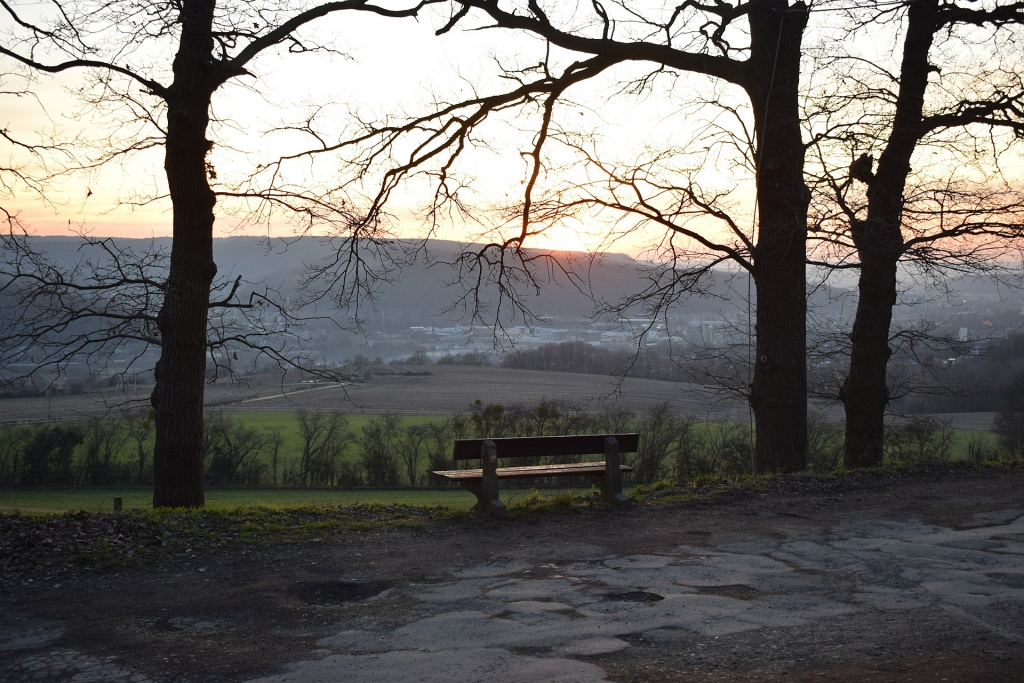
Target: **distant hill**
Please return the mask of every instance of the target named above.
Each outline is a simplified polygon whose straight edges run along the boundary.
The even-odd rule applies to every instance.
[[[370,329],[392,331],[414,325],[448,326],[461,315],[458,311],[445,312],[465,291],[456,281],[457,273],[449,264],[464,246],[454,242],[431,241],[426,252],[398,272],[389,273],[391,281],[380,284],[373,301],[362,301],[360,314]],[[567,276],[553,268],[541,269],[538,292],[523,284],[518,291],[533,313],[561,319],[585,318],[592,313],[593,299],[614,301],[645,286],[648,265],[620,254],[610,254],[591,261],[582,255],[532,251],[531,255],[552,253],[560,263],[585,277],[589,288],[586,294],[575,287]],[[301,298],[299,283],[308,267],[327,264],[334,254],[330,245],[319,238],[271,239],[241,236],[214,239],[214,251],[220,277],[241,275],[247,280],[278,288],[283,296]],[[746,276],[720,271],[711,278],[708,297],[694,297],[683,305],[686,313],[711,315],[722,308],[724,299],[736,299],[736,292],[746,292]],[[62,265],[70,266],[83,257],[80,240],[73,237],[31,237],[32,243]],[[171,238],[141,239],[118,239],[112,240],[121,248],[161,248],[170,251]],[[492,307],[497,300],[494,287],[484,290],[481,298]],[[399,247],[411,247],[411,243],[392,243]]]

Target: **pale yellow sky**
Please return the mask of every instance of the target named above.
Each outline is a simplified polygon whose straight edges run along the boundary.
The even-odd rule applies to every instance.
[[[319,55],[269,56],[256,64],[259,80],[246,79],[222,89],[215,97],[213,112],[224,121],[211,135],[217,145],[210,157],[222,181],[237,180],[256,164],[301,148],[312,140],[292,134],[263,134],[282,120],[298,120],[314,106],[324,107],[321,119],[325,129],[339,135],[351,110],[366,118],[429,110],[432,98],[465,98],[476,88],[490,93],[503,86],[494,79],[494,58],[534,64],[544,53],[540,42],[497,32],[452,32],[438,39],[432,33],[441,20],[395,21],[353,13],[324,24],[315,33],[321,37],[335,35],[350,58]],[[165,193],[161,149],[153,149],[95,172],[59,179],[47,191],[48,204],[23,191],[3,206],[19,210],[22,221],[38,234],[59,234],[84,229],[95,235],[132,236],[169,235],[171,218],[169,202],[156,198]],[[604,153],[627,161],[637,157],[646,142],[687,141],[692,134],[685,119],[667,117],[673,110],[652,105],[652,99],[635,106],[628,99],[607,103],[591,95],[615,80],[611,78],[570,91],[569,98],[586,106],[562,110],[568,123],[582,132],[601,128]],[[481,205],[520,199],[524,180],[529,167],[520,152],[530,146],[537,117],[533,114],[488,128],[490,147],[468,151],[458,168],[471,182],[467,197]],[[66,90],[77,85],[79,74],[34,83],[50,119],[43,117],[34,103],[22,99],[5,105],[2,122],[13,131],[56,131],[64,137],[104,135],[111,117],[83,116],[80,104]],[[533,239],[531,246],[579,250],[597,247],[610,229],[604,222],[575,220],[552,226],[543,237]],[[430,188],[417,182],[396,195],[391,207],[404,235],[422,234],[417,212]],[[290,169],[294,180],[313,183],[329,180],[335,167],[332,160]],[[447,225],[438,237],[460,239],[479,235],[492,220],[480,225]],[[217,233],[223,235],[240,229],[236,211],[226,204],[218,214]],[[287,234],[293,229],[285,217],[260,225],[244,224],[242,231]],[[653,239],[649,236],[619,242],[616,250],[639,251]],[[550,145],[554,160],[571,165],[567,154]]]
[[[336,37],[349,58],[318,55],[269,56],[255,64],[259,79],[245,79],[222,89],[215,97],[213,112],[224,121],[210,133],[216,144],[211,159],[222,182],[237,181],[256,165],[301,148],[311,140],[295,134],[264,133],[283,120],[299,120],[314,106],[323,107],[320,122],[335,138],[350,124],[350,111],[366,118],[430,110],[432,98],[465,98],[476,88],[493,93],[497,87],[493,58],[536,64],[543,55],[543,45],[535,40],[496,31],[454,31],[438,39],[432,34],[442,20],[398,21],[351,13],[326,22],[315,31],[320,38]],[[4,201],[5,208],[16,207],[23,222],[40,234],[60,234],[83,229],[97,235],[144,237],[170,235],[170,202],[157,198],[166,191],[159,147],[94,172],[57,180],[48,190],[49,205],[26,191]],[[701,77],[686,75],[644,96],[603,97],[616,81],[641,73],[641,67],[620,67],[613,75],[570,91],[568,97],[582,106],[560,109],[560,122],[578,132],[598,131],[602,157],[628,162],[644,158],[647,149],[659,152],[676,145],[698,152],[694,139],[708,115],[684,106],[696,96],[720,96],[742,105],[740,93]],[[471,181],[466,198],[480,206],[521,198],[528,165],[520,152],[529,147],[537,117],[533,114],[482,130],[491,147],[468,151],[457,169]],[[35,86],[50,118],[46,118],[30,98],[5,99],[0,124],[13,132],[56,131],[61,135],[96,137],[110,131],[110,117],[82,116],[82,108],[66,90],[78,83],[78,75],[39,81]],[[712,153],[695,177],[705,189],[730,189],[728,203],[740,225],[752,224],[753,187],[748,173],[731,156]],[[555,225],[527,246],[581,250],[596,248],[614,227],[605,219],[589,216]],[[413,183],[396,194],[391,207],[402,237],[423,234],[418,212],[430,189],[425,183]],[[216,234],[249,233],[290,234],[294,227],[285,216],[257,224],[240,221],[238,207],[227,202],[219,208]],[[289,178],[304,186],[327,182],[335,176],[336,161],[325,159],[288,168]],[[552,162],[564,166],[558,178],[547,178],[550,187],[568,179],[596,181],[600,178],[561,148],[551,145]],[[463,240],[479,235],[492,220],[480,225],[456,223],[444,225],[436,237]],[[662,231],[649,231],[618,242],[613,249],[636,254],[660,238]],[[873,58],[884,59],[891,42],[875,40]],[[1005,165],[1012,176],[1024,168],[1019,156]],[[703,221],[701,229],[721,235],[717,222]],[[676,164],[662,164],[663,177]],[[156,56],[167,65],[173,54]]]

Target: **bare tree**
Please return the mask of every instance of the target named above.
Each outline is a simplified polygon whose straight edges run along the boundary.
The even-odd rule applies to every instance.
[[[459,26],[511,30],[541,38],[546,53],[540,63],[506,69],[502,74],[517,84],[510,90],[441,107],[434,113],[403,124],[372,128],[360,140],[342,142],[336,149],[372,140],[362,161],[369,164],[402,135],[419,135],[422,144],[389,171],[379,193],[383,197],[423,163],[436,162],[437,191],[429,215],[461,202],[451,168],[488,118],[513,109],[533,109],[538,120],[531,143],[521,151],[527,162],[523,196],[505,215],[513,233],[464,255],[458,264],[477,274],[470,292],[475,297],[487,272],[502,293],[514,298],[501,273],[530,282],[539,258],[522,250],[525,241],[568,218],[617,215],[623,230],[655,225],[666,235],[648,286],[609,309],[618,312],[639,304],[654,319],[684,295],[701,291],[699,283],[724,261],[737,262],[753,280],[757,305],[749,398],[757,425],[756,471],[803,468],[807,450],[806,313],[804,264],[809,198],[800,109],[818,117],[801,82],[802,38],[810,10],[801,3],[759,1],[709,4],[688,2],[663,13],[624,3],[597,4],[568,10],[552,3],[456,2],[442,33]],[[993,267],[1008,238],[1020,235],[1019,190],[1010,183],[921,183],[909,198],[905,192],[911,157],[921,142],[975,156],[988,139],[994,147],[1006,143],[985,131],[1021,131],[1021,79],[1015,53],[1022,5],[1013,1],[983,8],[966,3],[917,0],[864,6],[835,1],[826,9],[849,13],[870,30],[906,19],[897,34],[905,39],[901,70],[876,69],[889,83],[866,83],[860,96],[826,85],[832,96],[823,129],[810,125],[814,145],[826,139],[856,141],[860,147],[832,188],[849,228],[844,243],[859,255],[860,293],[851,344],[851,366],[842,393],[847,412],[846,463],[855,466],[880,460],[892,307],[896,299],[897,262],[917,263],[926,275]],[[749,234],[729,211],[728,192],[708,191],[692,178],[693,168],[676,168],[673,181],[658,175],[678,153],[669,146],[651,150],[640,163],[620,164],[603,155],[594,137],[567,130],[557,113],[572,106],[568,92],[636,63],[653,64],[655,70],[620,81],[615,94],[652,96],[656,79],[696,73],[743,89],[751,114],[739,110],[717,91],[705,100],[740,120],[727,134],[756,179],[757,237]],[[570,175],[571,161],[558,166],[548,150],[557,143],[575,152],[574,162],[587,168],[587,179],[581,183]],[[855,112],[844,100],[875,98],[891,111]],[[718,240],[691,219],[718,220],[730,238]],[[929,51],[938,38],[949,69],[929,63]],[[876,174],[869,155],[870,140],[883,147]],[[953,56],[980,52],[986,52],[976,64],[961,64]],[[850,190],[855,180],[869,186],[862,204]],[[922,330],[900,331],[903,341],[924,340]],[[836,33],[829,33],[824,51],[835,58]],[[815,215],[816,238],[830,233]],[[939,73],[938,85],[929,86],[929,73]],[[852,266],[846,254],[834,267]],[[928,105],[925,96],[929,87],[936,92]]]
[[[220,411],[206,416],[206,422],[204,450],[207,454],[206,477],[207,482],[213,485],[227,486],[233,483],[240,470],[253,467],[271,442],[271,436],[265,432],[246,425],[229,414]]]
[[[868,30],[895,29],[904,40],[898,72],[854,54],[843,58],[831,47],[827,57],[833,82],[854,85],[835,89],[812,104],[813,113],[827,119],[816,140],[828,149],[819,159],[826,170],[820,183],[838,208],[840,228],[829,230],[827,219],[821,236],[838,248],[839,266],[859,268],[857,309],[850,340],[850,366],[839,394],[846,411],[845,466],[876,466],[882,461],[885,407],[894,394],[886,373],[894,342],[923,337],[920,330],[892,334],[892,311],[899,298],[898,270],[901,262],[938,281],[946,274],[997,272],[1011,242],[1024,236],[1020,190],[1001,176],[999,153],[1024,136],[1024,74],[1015,50],[1024,26],[1024,4],[1016,2],[983,7],[949,0],[914,0],[893,5],[881,3],[850,10],[853,22]],[[851,160],[847,169],[829,168],[828,152],[840,157],[829,143],[837,143]],[[964,166],[982,170],[973,179]],[[938,164],[924,157],[938,154]],[[876,168],[872,153],[880,151]]]
[[[22,229],[17,210],[5,204],[21,191],[26,191],[45,201],[45,188],[54,171],[49,168],[47,161],[69,160],[67,153],[51,136],[45,139],[31,140],[8,127],[0,128],[0,152],[3,156],[0,166],[0,219],[8,231]],[[0,72],[0,100],[6,101],[35,99],[24,74],[6,70]],[[45,119],[45,110],[39,110],[39,119]]]
[[[281,451],[284,444],[284,438],[282,428],[274,428],[269,430],[267,437],[267,449],[269,452],[268,460],[271,471],[271,482],[273,486],[277,486],[279,482],[279,471],[282,467],[281,456]]]
[[[130,477],[130,470],[122,466],[120,462],[121,451],[130,437],[122,420],[100,419],[91,419],[83,427],[82,457],[77,484],[121,484]]]
[[[151,453],[151,441],[154,426],[151,411],[136,413],[125,418],[125,427],[131,440],[134,442],[136,457],[136,484],[144,484],[146,480],[147,466]]]
[[[301,410],[295,414],[303,444],[298,473],[298,481],[301,485],[328,486],[336,483],[339,472],[340,462],[349,446],[356,439],[349,429],[346,416],[338,412],[313,412]]]
[[[406,470],[406,478],[412,488],[419,484],[419,464],[423,451],[427,446],[428,441],[431,437],[431,433],[427,425],[409,425],[404,431],[404,436],[399,440],[398,447],[399,454]]]
[[[213,143],[208,137],[212,96],[228,82],[248,77],[256,57],[279,46],[298,53],[318,47],[296,33],[315,20],[344,11],[364,12],[389,17],[414,17],[429,0],[395,10],[360,0],[347,0],[308,5],[200,0],[138,4],[121,0],[51,0],[42,11],[24,15],[13,4],[2,4],[9,30],[0,43],[0,56],[37,73],[81,72],[87,106],[114,106],[111,115],[120,118],[107,149],[93,163],[111,162],[153,147],[163,146],[167,194],[173,209],[173,245],[167,258],[166,277],[154,282],[124,282],[161,294],[152,307],[134,318],[135,334],[161,348],[151,400],[155,413],[154,506],[194,507],[203,505],[203,396],[208,354],[207,336],[210,307],[241,308],[256,306],[258,299],[238,295],[239,281],[228,285],[220,295],[211,296],[217,270],[211,250],[217,193],[211,185],[217,174],[208,159]],[[126,325],[122,310],[97,311],[96,322]],[[67,288],[69,282],[38,283]]]
[[[431,226],[451,214],[464,218],[471,209],[462,199],[464,186],[454,168],[460,156],[481,139],[486,122],[514,112],[534,115],[532,140],[520,151],[527,165],[520,199],[499,209],[495,219],[507,232],[473,247],[455,260],[456,276],[468,284],[465,300],[475,316],[484,287],[496,289],[497,302],[489,311],[495,327],[503,323],[496,311],[505,303],[529,320],[530,315],[517,287],[537,288],[549,277],[581,281],[548,254],[528,251],[530,240],[562,220],[593,215],[663,232],[665,244],[678,255],[639,297],[655,311],[664,310],[693,290],[695,282],[726,260],[737,264],[754,278],[757,296],[755,367],[748,397],[757,420],[758,471],[801,470],[806,465],[805,254],[809,192],[804,180],[804,155],[799,106],[801,43],[809,12],[805,3],[774,0],[682,4],[670,11],[651,10],[649,17],[630,3],[592,4],[571,9],[532,1],[523,6],[485,0],[455,0],[440,34],[462,26],[477,30],[509,30],[541,40],[545,51],[539,63],[505,67],[500,75],[514,86],[503,92],[440,105],[430,113],[397,123],[367,124],[365,132],[329,145],[320,135],[310,155],[346,153],[349,167],[366,179],[373,169],[384,167],[383,179],[368,201],[367,220],[382,220],[381,206],[401,184],[421,172],[436,184],[426,215]],[[666,187],[639,173],[622,178],[610,164],[602,172],[618,190],[595,195],[590,184],[550,184],[557,166],[548,154],[557,141],[568,149],[572,136],[560,134],[559,113],[573,108],[568,92],[593,82],[640,101],[660,78],[679,79],[689,76],[709,90],[719,85],[740,90],[749,109],[746,158],[756,186],[757,236],[753,237],[695,188]],[[695,211],[716,216],[726,233],[703,229],[688,221]],[[267,202],[285,196],[296,203],[304,201],[295,193],[269,185]],[[701,261],[689,260],[686,244],[701,249]],[[582,162],[600,171],[600,157],[593,153]],[[618,86],[599,79],[621,74]],[[330,282],[333,270],[320,274]]]
[[[13,426],[8,426],[0,431],[0,485],[7,487],[13,487],[20,483],[23,467],[23,449],[29,437],[26,429]]]
[[[645,410],[638,419],[638,430],[640,434],[640,449],[632,458],[631,463],[634,467],[634,478],[639,483],[651,483],[662,473],[663,467],[675,450],[685,443],[693,427],[693,421],[673,415],[667,402]]]
[[[91,377],[109,376],[126,387],[149,369],[151,349],[165,346],[156,315],[163,305],[172,257],[157,242],[122,247],[115,239],[82,237],[77,262],[66,266],[39,250],[31,234],[11,233],[0,236],[0,293],[7,303],[0,312],[0,358],[6,367],[2,380],[9,384],[42,382],[49,385],[66,375],[70,363],[84,364]],[[239,350],[245,350],[284,368],[297,368],[307,373],[331,375],[330,368],[319,368],[292,330],[297,324],[330,319],[286,306],[278,292],[265,284],[260,288],[237,277],[215,279],[210,288],[204,344],[204,370],[215,378],[223,374],[235,377]],[[137,410],[135,394],[106,397],[110,409]],[[114,354],[124,355],[125,364],[117,369],[109,363]]]
[[[378,418],[373,418],[361,428],[362,433],[359,440],[362,451],[361,458],[366,477],[367,484],[373,487],[390,486],[398,486],[400,475],[398,455],[400,436],[399,431],[401,416],[394,413],[385,413]]]
[[[424,444],[426,450],[430,471],[441,471],[453,469],[453,461],[451,457],[451,451],[456,438],[455,431],[454,419],[450,418],[442,421],[431,421],[425,424],[428,434]]]
[[[919,461],[929,459],[940,459],[945,460],[949,458],[956,432],[952,428],[950,420],[915,416],[903,423],[888,426],[886,442],[887,457],[895,461]]]
[[[654,316],[693,288],[694,282],[724,260],[732,260],[752,275],[757,295],[755,367],[748,397],[759,426],[757,433],[758,470],[800,470],[806,465],[806,373],[804,361],[805,315],[803,256],[809,195],[803,179],[803,152],[798,107],[802,37],[809,11],[802,2],[758,1],[708,5],[687,2],[662,19],[630,16],[629,20],[647,29],[647,39],[616,40],[617,24],[595,4],[600,37],[556,28],[538,7],[529,19],[483,8],[499,25],[531,31],[561,48],[622,61],[653,62],[656,70],[634,85],[642,93],[646,81],[664,71],[706,75],[742,89],[751,111],[750,160],[757,188],[758,232],[754,239],[693,187],[666,187],[641,175],[622,176],[609,167],[606,174],[617,191],[596,198],[581,197],[583,203],[631,216],[665,230],[669,244],[693,243],[713,255],[695,263],[687,249],[671,249],[680,257],[658,272],[665,274],[639,295]],[[730,241],[717,241],[687,222],[687,216],[696,210],[719,215]]]

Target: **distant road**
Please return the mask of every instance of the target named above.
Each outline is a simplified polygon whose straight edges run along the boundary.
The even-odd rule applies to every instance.
[[[349,383],[335,383],[327,386],[308,388],[310,389],[301,389],[290,392],[284,392],[279,394],[246,399],[241,400],[240,403],[245,404],[261,401],[265,401],[294,396],[296,394],[329,389],[336,389],[347,385]]]

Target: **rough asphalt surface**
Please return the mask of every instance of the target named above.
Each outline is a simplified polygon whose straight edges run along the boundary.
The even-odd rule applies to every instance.
[[[0,600],[0,681],[204,681],[392,683],[420,682],[591,683],[602,681],[1024,681],[1024,478],[1018,470],[967,476],[933,474],[821,494],[751,494],[711,504],[671,504],[584,515],[545,515],[537,521],[492,520],[439,523],[426,529],[352,534],[303,544],[265,548],[229,547],[130,568],[96,570],[4,587]]]

